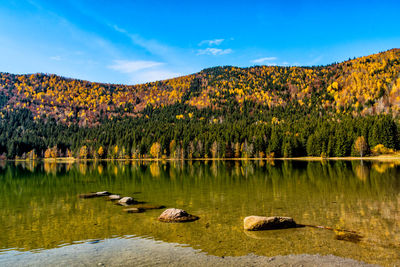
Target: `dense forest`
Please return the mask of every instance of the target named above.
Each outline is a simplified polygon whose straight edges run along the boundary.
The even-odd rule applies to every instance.
[[[33,159],[39,157],[116,158],[120,159],[139,158],[253,158],[309,156],[336,157],[391,153],[400,148],[400,140],[398,132],[400,105],[400,49],[394,49],[381,53],[326,66],[304,67],[286,67],[256,66],[248,68],[218,67],[204,70],[198,73],[174,79],[132,86],[94,83],[44,74],[20,75],[0,73],[0,153],[2,158],[13,158]]]

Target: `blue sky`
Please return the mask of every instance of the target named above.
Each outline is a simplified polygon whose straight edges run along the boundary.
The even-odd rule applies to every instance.
[[[64,76],[100,82],[133,84],[179,76],[196,72],[208,67],[223,65],[231,65],[243,67],[255,65],[322,65],[400,47],[400,3],[396,1],[250,1],[206,1],[105,1],[99,0],[91,1],[7,0],[0,0],[0,71],[14,73],[53,73]]]

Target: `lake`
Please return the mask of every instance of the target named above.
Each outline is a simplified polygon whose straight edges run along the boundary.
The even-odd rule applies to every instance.
[[[0,263],[10,263],[15,255],[45,253],[56,248],[73,246],[77,244],[95,244],[100,242],[116,246],[111,240],[150,240],[194,249],[205,254],[222,257],[237,256],[252,254],[269,257],[278,255],[309,254],[334,255],[380,265],[391,266],[400,264],[400,164],[389,162],[360,161],[238,161],[96,162],[67,164],[24,162],[0,162]],[[135,200],[158,205],[180,208],[200,217],[198,221],[187,223],[161,223],[156,220],[163,210],[148,210],[142,213],[130,214],[123,212],[124,208],[104,198],[78,199],[79,194],[104,190],[135,198]],[[308,227],[270,231],[248,232],[243,230],[243,218],[250,215],[270,216],[275,215],[293,217],[297,223],[356,231],[362,238],[358,240],[337,240],[335,231]]]

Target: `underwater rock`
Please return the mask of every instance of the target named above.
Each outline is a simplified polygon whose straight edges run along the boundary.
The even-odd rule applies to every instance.
[[[128,208],[123,210],[126,212],[129,213],[140,213],[145,211],[144,209],[140,208]]]
[[[101,196],[107,196],[111,195],[111,193],[107,191],[103,191],[99,192],[96,192],[96,195]]]
[[[362,236],[354,232],[350,232],[346,231],[335,230],[335,239],[338,240],[347,241],[351,242],[356,243],[360,242],[362,238]]]
[[[132,207],[146,210],[159,209],[166,208],[166,207],[162,205],[158,205],[144,204],[137,204]]]
[[[131,197],[125,197],[121,198],[118,202],[118,204],[123,205],[129,205],[134,203],[134,199]]]
[[[121,196],[119,195],[110,195],[108,196],[109,200],[120,200],[121,198]]]
[[[162,222],[189,222],[194,221],[200,219],[198,218],[200,217],[189,214],[185,211],[181,209],[179,209],[171,208],[166,210],[159,216],[158,220]]]
[[[94,193],[80,194],[79,197],[81,198],[93,198],[97,197],[108,196],[112,194],[107,191],[103,191]]]
[[[279,229],[293,228],[296,227],[296,222],[290,217],[285,217],[275,216],[271,217],[253,216],[249,216],[245,218],[244,219],[244,229],[250,231],[266,230]]]

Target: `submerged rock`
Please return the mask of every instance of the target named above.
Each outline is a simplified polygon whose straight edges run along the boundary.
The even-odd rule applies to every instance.
[[[118,195],[113,194],[115,195],[110,195],[107,197],[111,200],[119,200],[122,198],[120,197],[122,196]]]
[[[362,236],[358,234],[353,232],[349,232],[345,231],[335,230],[335,239],[338,240],[347,241],[351,242],[356,243],[360,242],[362,238]]]
[[[145,211],[145,210],[141,208],[137,208],[133,207],[135,208],[130,208],[124,209],[125,212],[130,213],[140,213]]]
[[[165,210],[158,218],[159,221],[164,222],[188,222],[198,220],[199,218],[200,217],[189,214],[185,211],[181,209],[170,208],[170,209]]]
[[[137,204],[133,206],[135,208],[144,209],[144,210],[159,209],[165,208],[165,206],[159,205],[143,204]]]
[[[118,202],[118,204],[123,205],[129,205],[134,203],[134,199],[131,197],[125,197],[121,198]]]
[[[108,196],[112,194],[107,191],[102,191],[94,193],[80,194],[79,197],[82,198],[93,198],[97,197]]]
[[[107,196],[111,195],[111,193],[107,191],[103,191],[99,192],[97,192],[95,193],[99,196]]]
[[[251,231],[264,230],[279,229],[292,228],[296,227],[296,222],[290,217],[281,217],[277,216],[271,217],[253,216],[249,216],[245,218],[244,219],[244,229],[247,230]]]

